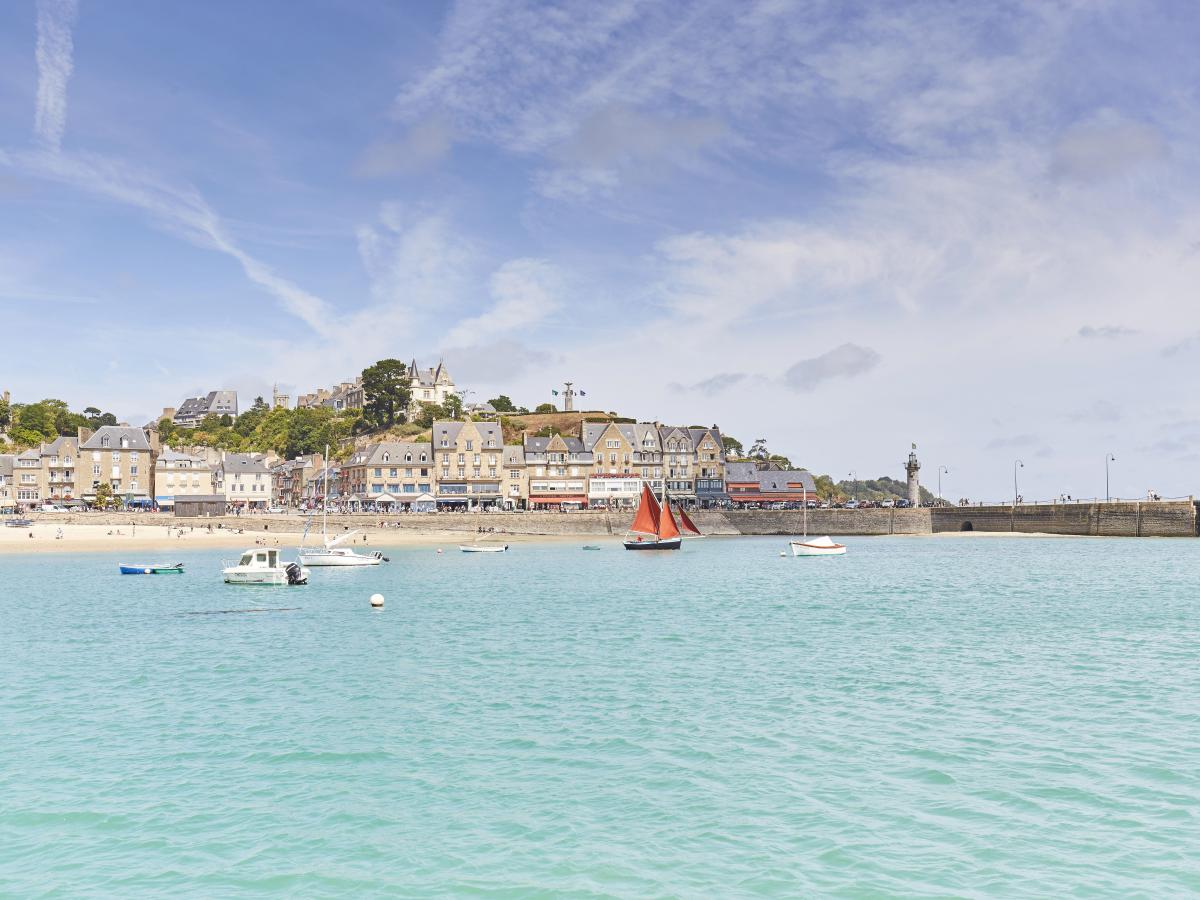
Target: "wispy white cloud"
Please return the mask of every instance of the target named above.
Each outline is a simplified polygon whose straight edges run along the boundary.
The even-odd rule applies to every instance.
[[[9,153],[6,162],[29,175],[64,184],[140,210],[148,215],[156,225],[196,245],[221,252],[237,262],[249,280],[276,298],[287,311],[318,332],[327,328],[331,310],[324,301],[275,272],[272,267],[248,253],[230,237],[220,217],[196,189],[189,187],[180,187],[158,179],[142,169],[132,167],[120,161],[92,154],[35,151]]]
[[[78,12],[78,0],[37,0],[37,34],[36,57],[38,72],[38,84],[35,117],[35,133],[44,145],[56,151],[60,148],[66,124],[67,90],[73,67],[73,40],[72,31]]]
[[[506,262],[490,278],[490,290],[496,301],[490,308],[478,315],[458,322],[441,342],[447,346],[469,346],[488,342],[517,331],[528,329],[542,321],[560,306],[561,275],[554,266],[543,260],[533,259],[518,259]]]

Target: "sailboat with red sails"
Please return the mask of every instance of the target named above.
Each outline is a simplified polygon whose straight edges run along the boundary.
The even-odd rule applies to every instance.
[[[680,507],[678,523],[665,492],[661,505],[648,485],[644,485],[636,515],[629,531],[633,538],[625,541],[624,545],[627,550],[679,550],[683,533],[701,537],[701,533],[684,510]]]

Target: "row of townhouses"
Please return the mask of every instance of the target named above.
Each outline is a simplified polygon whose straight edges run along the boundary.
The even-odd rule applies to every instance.
[[[154,451],[145,430],[123,426],[103,426],[95,430],[80,427],[76,436],[64,436],[17,454],[0,456],[0,510],[27,510],[46,503],[84,505],[95,500],[97,488],[103,483],[109,485],[114,496],[132,506],[151,506],[154,459]]]
[[[499,423],[478,421],[436,421],[428,442],[392,441],[373,443],[356,450],[346,462],[325,464],[317,456],[279,464],[274,469],[276,496],[287,506],[318,508],[324,499],[337,508],[353,511],[421,511],[488,508],[519,509],[625,508],[635,506],[644,485],[659,494],[665,489],[675,502],[690,506],[745,505],[816,500],[815,482],[809,472],[760,469],[753,463],[726,462],[719,428],[665,426],[658,423],[583,423],[580,435],[525,436],[521,444],[505,444]]]
[[[18,454],[0,454],[0,512],[23,511],[46,505],[78,507],[94,504],[100,484],[108,484],[113,496],[125,506],[172,509],[178,497],[206,497],[210,501],[220,497],[227,506],[260,509],[275,505],[271,456],[208,450],[193,455],[158,446],[156,432],[130,426],[103,426],[95,430],[80,428],[76,436],[62,436]]]
[[[212,511],[319,508],[323,500],[346,511],[625,508],[635,505],[644,485],[659,494],[666,490],[676,503],[703,507],[815,500],[815,485],[809,472],[761,469],[752,462],[726,461],[719,427],[681,427],[652,423],[584,422],[577,435],[524,436],[520,444],[505,444],[499,422],[445,420],[434,422],[429,441],[384,441],[357,448],[345,462],[331,463],[317,453],[283,461],[271,454],[244,454],[201,447],[189,452],[158,446],[156,432],[119,425],[80,430],[77,437],[62,437],[20,454],[0,456],[0,511],[31,509],[46,503],[73,506],[91,504],[103,482],[123,504],[171,510],[186,500]]]

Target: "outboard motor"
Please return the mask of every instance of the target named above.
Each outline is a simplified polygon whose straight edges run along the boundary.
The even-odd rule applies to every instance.
[[[306,583],[306,579],[300,565],[292,561],[285,568],[289,585],[302,585]]]

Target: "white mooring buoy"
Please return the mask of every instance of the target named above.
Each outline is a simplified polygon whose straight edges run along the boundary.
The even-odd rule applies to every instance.
[[[384,595],[377,593],[370,596],[370,604],[373,609],[382,609],[384,605]]]

